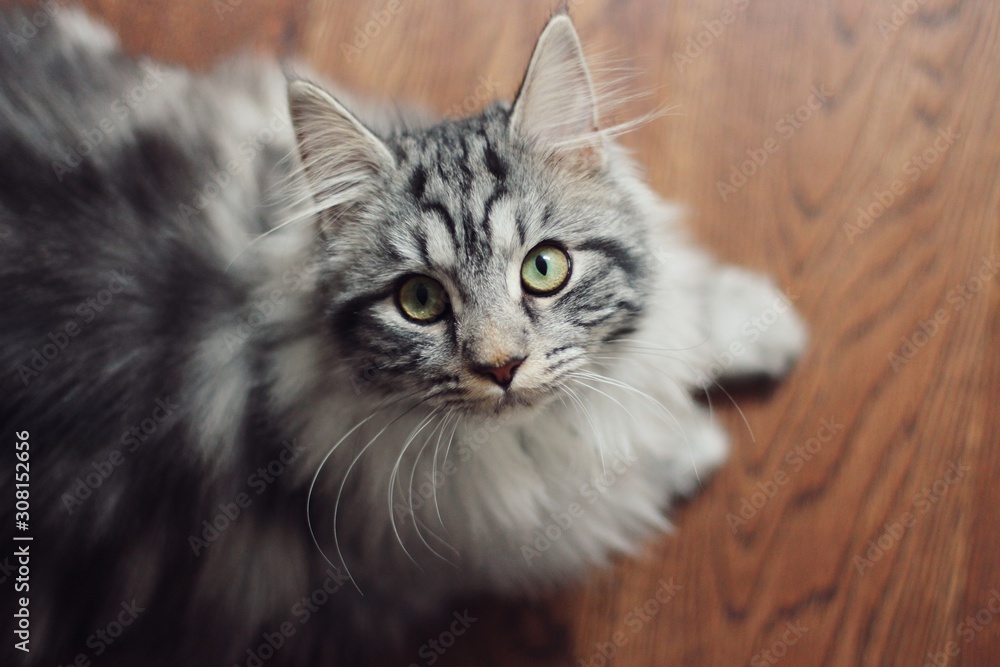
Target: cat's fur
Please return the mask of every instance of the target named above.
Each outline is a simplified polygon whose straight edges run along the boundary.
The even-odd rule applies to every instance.
[[[399,638],[410,624],[446,609],[449,600],[480,591],[516,593],[571,579],[669,525],[662,513],[671,497],[691,493],[726,456],[728,438],[690,394],[711,381],[734,340],[743,344],[726,373],[781,376],[802,350],[805,330],[769,279],[717,263],[687,240],[675,209],[656,198],[625,153],[600,131],[591,81],[569,18],[556,15],[542,35],[515,104],[496,103],[478,116],[432,124],[353,114],[318,87],[286,78],[274,64],[244,61],[201,76],[124,56],[106,29],[65,10],[53,27],[15,48],[0,46],[0,419],[5,439],[31,432],[31,660],[95,658],[94,632],[119,618],[123,602],[144,609],[110,650],[170,657],[174,664],[244,664],[263,636],[289,621],[296,632],[267,664],[316,660],[368,641]],[[551,298],[526,295],[518,275],[524,255],[541,241],[558,241],[572,257],[571,282]],[[392,296],[399,277],[411,273],[434,275],[449,290],[451,316],[423,326],[403,319]],[[508,392],[469,369],[526,355]],[[782,314],[761,336],[741,337],[740,326],[776,305]],[[0,471],[4,525],[11,525],[12,465]],[[325,586],[324,602],[303,622],[301,600]],[[6,13],[0,32],[16,30],[20,14]]]

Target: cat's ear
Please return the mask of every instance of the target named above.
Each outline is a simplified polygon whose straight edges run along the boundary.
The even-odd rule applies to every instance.
[[[600,163],[603,155],[603,143],[598,129],[597,100],[592,81],[575,28],[567,15],[559,14],[551,19],[538,39],[511,113],[510,124],[511,132],[538,142],[545,148],[572,153],[590,164]]]
[[[290,113],[300,155],[311,191],[318,204],[325,209],[336,209],[356,203],[368,194],[379,171],[394,168],[394,158],[387,146],[331,95],[317,86],[302,80],[290,82],[288,90]]]

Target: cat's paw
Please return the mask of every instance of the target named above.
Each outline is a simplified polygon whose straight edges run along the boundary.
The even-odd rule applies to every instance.
[[[712,343],[713,358],[710,367],[712,379],[720,377],[731,378],[763,377],[775,379],[786,375],[804,351],[808,337],[806,327],[793,306],[794,297],[787,296],[767,277],[736,267],[723,267],[715,277],[708,302],[710,339]]]

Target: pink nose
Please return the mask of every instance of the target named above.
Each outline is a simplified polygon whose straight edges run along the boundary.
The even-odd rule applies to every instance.
[[[496,384],[505,389],[509,387],[517,370],[521,365],[526,357],[519,357],[517,358],[512,358],[500,365],[496,366],[473,366],[472,370],[479,374],[487,377],[493,380]]]

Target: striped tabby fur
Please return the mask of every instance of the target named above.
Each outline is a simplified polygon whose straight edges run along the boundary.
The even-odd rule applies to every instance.
[[[728,437],[690,395],[713,380],[734,340],[744,349],[723,366],[727,375],[783,375],[804,346],[804,329],[790,308],[752,341],[740,336],[740,325],[784,299],[768,279],[717,263],[685,237],[677,209],[659,200],[642,181],[637,168],[598,123],[598,103],[575,31],[566,15],[556,15],[542,33],[515,103],[497,102],[475,117],[437,122],[384,113],[262,62],[232,62],[204,76],[123,55],[111,33],[78,13],[62,9],[55,24],[24,43],[0,47],[0,362],[4,437],[28,430],[31,450],[31,654],[16,656],[34,665],[110,653],[187,665],[247,664],[257,647],[287,622],[294,632],[266,664],[305,664],[398,640],[416,623],[431,622],[464,596],[485,592],[517,594],[576,578],[669,525],[663,513],[671,498],[694,492],[726,455]],[[538,244],[554,244],[571,258],[569,282],[549,296],[524,289],[521,263]],[[447,314],[431,325],[411,321],[399,310],[400,281],[415,275],[432,277],[446,291]],[[130,609],[124,634],[108,643],[94,634],[122,617]],[[17,32],[23,14],[4,13],[2,33]],[[12,467],[0,470],[2,495],[12,497]],[[505,366],[509,387],[490,376]]]

